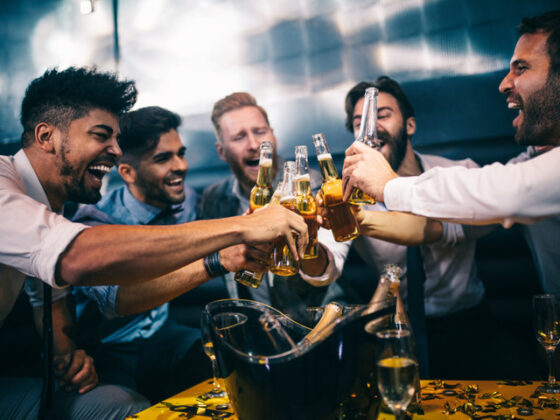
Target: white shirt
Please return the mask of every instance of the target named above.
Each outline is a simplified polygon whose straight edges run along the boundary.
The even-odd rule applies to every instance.
[[[560,255],[560,214],[535,223],[522,226],[523,233],[531,251],[532,255],[541,283],[543,290],[548,293],[552,293],[560,296]],[[514,163],[526,161],[537,157],[537,152],[534,147],[529,147],[527,151],[512,159],[507,163]]]
[[[59,256],[77,235],[88,226],[70,222],[62,216],[53,212],[50,207],[47,197],[25,153],[21,149],[15,156],[0,156],[0,241],[0,325],[12,309],[16,299],[23,286],[26,276],[35,277],[57,288],[63,287],[55,282],[55,269]]]
[[[474,169],[468,169],[463,167],[441,168],[434,168],[416,177],[402,177],[387,182],[384,191],[385,204],[388,209],[413,213],[433,218],[450,220],[473,224],[484,222],[494,222],[501,223],[507,228],[516,223],[533,223],[544,218],[560,214],[560,147],[526,161],[505,164],[497,163]]]
[[[464,227],[458,224],[443,223],[443,234],[439,242],[420,246],[426,278],[424,286],[425,311],[427,316],[441,316],[473,307],[481,301],[484,295],[484,287],[477,275],[475,259],[476,238],[488,232],[490,227]],[[380,274],[386,264],[399,264],[403,270],[400,291],[405,302],[407,295],[406,260],[407,247],[370,237],[360,236],[354,240],[342,243],[331,241],[327,245],[333,255],[335,268],[329,281],[333,281],[339,276],[351,246],[353,246],[366,264],[376,275]],[[428,170],[436,166],[462,165],[463,167],[476,168],[477,164],[471,160],[454,161],[441,157],[416,153],[424,169]],[[364,209],[379,211],[388,211],[382,204],[375,204]]]

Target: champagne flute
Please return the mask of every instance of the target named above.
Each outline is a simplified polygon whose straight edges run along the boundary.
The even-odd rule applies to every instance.
[[[216,355],[214,349],[214,344],[212,339],[210,314],[207,310],[202,311],[201,324],[201,333],[204,352],[210,358],[213,372],[212,387],[211,391],[208,392],[208,396],[212,398],[224,397],[227,395],[218,381],[218,368]]]
[[[560,393],[560,387],[556,380],[554,373],[554,354],[557,346],[560,342],[560,328],[559,307],[557,297],[551,294],[533,295],[533,320],[537,339],[545,349],[548,365],[548,382],[543,386],[537,388],[541,391],[548,393]]]
[[[378,345],[376,364],[377,381],[378,389],[384,401],[394,413],[396,420],[404,420],[406,415],[406,409],[415,394],[418,372],[418,364],[415,356],[412,336],[410,330],[401,330],[391,329],[381,331],[376,334]]]

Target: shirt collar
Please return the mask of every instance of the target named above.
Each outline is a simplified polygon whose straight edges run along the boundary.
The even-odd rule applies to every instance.
[[[161,212],[169,212],[169,209],[162,209],[140,201],[135,198],[125,186],[123,194],[123,204],[130,213],[136,220],[138,224],[148,224],[154,220]],[[181,204],[171,206],[171,214],[174,211],[181,211]]]
[[[250,206],[250,202],[248,198],[242,194],[240,184],[237,178],[234,178],[232,190],[233,195],[239,200],[239,208],[241,213],[243,213],[248,210]]]
[[[23,181],[26,194],[35,200],[47,206],[51,210],[52,210],[47,196],[28,158],[23,149],[21,149],[14,155],[13,159],[14,165],[18,173],[21,177]],[[62,208],[60,212],[62,214]]]

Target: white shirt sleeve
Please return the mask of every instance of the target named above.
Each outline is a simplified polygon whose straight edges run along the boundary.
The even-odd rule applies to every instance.
[[[391,210],[410,212],[432,218],[441,219],[467,224],[502,223],[506,228],[516,223],[531,223],[560,213],[560,148],[556,148],[548,152],[527,161],[505,164],[496,163],[475,169],[469,169],[462,167],[434,168],[417,177],[401,177],[388,182],[384,191],[386,207]]]
[[[350,249],[352,243],[351,241],[343,242],[337,242],[335,241],[331,231],[323,228],[319,228],[318,233],[318,242],[323,245],[327,253],[328,263],[324,273],[320,276],[309,276],[300,269],[300,275],[303,280],[316,287],[326,286],[334,282],[341,276],[346,257]]]
[[[55,283],[55,271],[57,262],[60,255],[83,229],[88,226],[71,222],[62,216],[51,211],[44,205],[26,195],[17,177],[2,168],[0,175],[0,207],[1,211],[0,224],[0,263],[10,266],[29,276],[38,278],[54,287],[64,287]]]

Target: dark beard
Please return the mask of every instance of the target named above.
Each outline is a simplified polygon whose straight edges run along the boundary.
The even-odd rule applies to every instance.
[[[389,155],[387,159],[393,171],[397,172],[405,156],[408,138],[406,131],[406,126],[404,123],[399,131],[394,137],[389,134],[385,132],[380,132],[378,135],[379,139],[388,144],[390,148]]]
[[[515,134],[515,141],[521,145],[533,145],[538,146],[555,144],[560,131],[560,76],[550,74],[544,86],[529,97],[523,105],[523,121]]]
[[[101,194],[99,190],[88,188],[84,185],[84,176],[80,178],[78,172],[68,161],[66,157],[69,150],[68,146],[69,144],[68,138],[62,139],[60,154],[62,165],[60,168],[60,175],[64,177],[64,185],[67,197],[67,200],[73,201],[79,203],[93,204],[98,202],[101,198]]]

